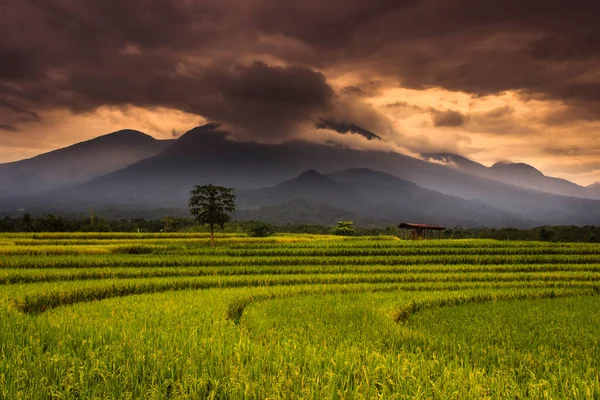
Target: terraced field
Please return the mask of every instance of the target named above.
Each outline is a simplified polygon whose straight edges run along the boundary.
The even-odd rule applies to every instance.
[[[600,245],[491,241],[483,240],[403,241],[393,237],[351,238],[299,235],[258,239],[222,234],[213,251],[205,234],[15,234],[0,236],[0,399],[162,398],[315,398],[459,398],[600,398]]]

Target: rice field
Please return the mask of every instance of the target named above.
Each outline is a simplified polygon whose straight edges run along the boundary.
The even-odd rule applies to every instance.
[[[45,233],[0,235],[0,399],[431,399],[494,399],[517,398],[600,399],[600,248],[599,244],[457,240],[406,241],[393,237],[340,237],[317,235],[295,235],[254,238],[223,234],[217,236],[217,247],[212,250],[206,234]]]

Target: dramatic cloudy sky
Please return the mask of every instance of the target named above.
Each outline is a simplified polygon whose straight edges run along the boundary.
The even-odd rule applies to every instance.
[[[22,158],[125,127],[139,129],[159,138],[170,138],[206,121],[219,121],[239,139],[273,142],[300,136],[315,141],[346,141],[349,146],[385,148],[414,155],[433,151],[456,152],[488,165],[499,160],[526,161],[547,173],[587,184],[600,180],[600,8],[599,0],[134,0],[0,0],[0,162]],[[355,124],[378,134],[383,140],[367,140],[357,135],[339,135],[330,130],[314,128],[321,120]]]

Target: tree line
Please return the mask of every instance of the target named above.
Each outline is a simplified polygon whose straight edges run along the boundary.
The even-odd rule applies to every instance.
[[[334,226],[307,224],[293,224],[271,225],[256,221],[232,221],[229,214],[236,210],[234,189],[211,185],[195,186],[190,193],[189,204],[191,217],[168,216],[158,219],[130,218],[112,219],[96,215],[63,216],[52,214],[36,217],[27,212],[20,218],[7,216],[0,220],[0,232],[179,232],[211,232],[211,242],[214,246],[214,235],[215,227],[226,233],[247,234],[262,237],[283,233],[330,234],[348,236],[394,235],[403,238],[409,238],[409,234],[393,226],[377,227],[365,227],[355,226],[352,221],[340,221]],[[592,226],[546,226],[527,229],[505,228],[465,228],[458,226],[444,230],[441,234],[440,238],[453,239],[484,238],[502,240],[510,240],[572,242],[583,242],[600,243],[600,227]]]
[[[25,213],[22,217],[8,217],[0,218],[0,232],[145,232],[149,233],[170,232],[209,232],[209,227],[199,224],[194,218],[169,216],[158,219],[129,218],[117,219],[108,219],[101,216],[79,215],[62,216],[53,214],[35,217]],[[501,240],[540,240],[562,242],[587,242],[600,243],[600,226],[566,226],[538,227],[530,229],[500,228],[464,228],[459,226],[443,230],[441,237],[447,239],[487,238]],[[271,225],[256,221],[229,221],[219,230],[226,233],[252,234],[257,230],[261,236],[280,233],[331,234],[340,225],[292,224]],[[394,235],[403,238],[403,233],[394,226],[364,227],[353,225],[351,234],[343,227],[343,233],[357,236]],[[349,221],[343,221],[344,225]]]

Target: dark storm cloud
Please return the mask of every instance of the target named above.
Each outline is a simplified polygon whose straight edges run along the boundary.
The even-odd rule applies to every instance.
[[[4,124],[0,124],[0,130],[12,132],[16,132],[17,130],[18,129],[10,125]]]
[[[464,125],[467,121],[467,117],[463,114],[457,111],[451,110],[443,111],[433,110],[432,115],[433,123],[435,127],[456,127]]]
[[[231,124],[254,135],[282,135],[294,129],[294,124],[313,120],[319,112],[325,112],[333,106],[334,91],[327,83],[325,76],[306,67],[297,66],[289,67],[273,67],[261,62],[256,62],[249,66],[238,66],[228,73],[224,73],[220,70],[212,70],[205,77],[205,82],[202,86],[208,88],[211,95],[198,104],[200,114],[207,116],[211,119]],[[215,102],[216,97],[220,98]]]
[[[564,60],[581,60],[592,59],[600,57],[600,32],[596,27],[584,26],[572,32],[562,35],[549,35],[542,38],[531,43],[529,47],[530,54],[536,59],[561,61]]]
[[[87,70],[72,76],[69,82],[69,89],[76,88],[75,96],[65,98],[66,103],[74,110],[85,111],[104,104],[119,105],[135,104],[149,107],[166,106],[203,116],[208,119],[228,124],[245,134],[259,136],[264,138],[291,133],[296,124],[312,120],[319,111],[324,112],[331,107],[334,96],[333,90],[327,83],[324,75],[303,66],[277,67],[258,62],[246,66],[237,64],[232,67],[219,65],[198,68],[191,71],[189,76],[177,76],[174,67],[165,59],[155,63],[161,72],[154,71],[151,79],[144,75],[135,75],[136,64],[129,66],[133,70],[107,75],[100,71],[92,73]]]
[[[10,126],[27,116],[18,110],[31,110],[31,114],[62,106],[81,113],[104,105],[113,106],[171,107],[234,126],[247,134],[262,136],[288,134],[299,124],[318,120],[342,104],[325,76],[355,72],[364,76],[364,83],[343,88],[339,95],[353,98],[354,110],[362,107],[361,99],[375,94],[392,81],[417,90],[437,87],[479,95],[497,94],[512,89],[525,98],[563,100],[570,108],[546,123],[563,123],[572,119],[598,119],[600,108],[600,78],[596,72],[600,63],[600,30],[597,23],[600,1],[523,0],[343,0],[324,2],[320,0],[138,0],[24,0],[0,2],[0,101],[13,106],[14,119],[7,121]],[[433,113],[435,126],[459,126],[465,123],[465,115],[450,111]]]
[[[39,115],[36,113],[32,111],[23,109],[14,105],[9,103],[8,101],[0,99],[0,108],[4,108],[15,113],[15,114],[19,114],[25,116],[24,120],[33,121],[39,121],[40,119]]]
[[[441,110],[431,107],[422,107],[403,101],[398,101],[385,105],[386,108],[408,111],[412,113],[426,113],[430,114],[434,127],[459,127],[464,125],[469,121],[470,116],[455,110]]]
[[[362,136],[368,140],[381,140],[381,137],[372,132],[348,122],[336,122],[327,120],[322,118],[314,125],[319,129],[327,129],[335,131],[342,134],[348,134],[346,133],[356,134]]]
[[[326,49],[337,49],[346,45],[359,34],[362,28],[366,27],[378,20],[384,15],[399,10],[409,9],[423,2],[423,0],[349,0],[341,1],[301,0],[288,1],[274,0],[264,0],[251,10],[255,27],[262,32],[282,34],[287,36],[296,38],[317,48]]]
[[[231,11],[225,2],[172,0],[143,0],[137,1],[105,0],[101,1],[89,0],[29,0],[32,6],[43,12],[46,25],[57,37],[69,40],[70,45],[93,52],[99,46],[104,48],[125,43],[130,43],[149,49],[159,48],[182,49],[195,47],[213,40],[219,36],[219,24],[223,30],[227,28],[225,21],[227,13]]]
[[[315,121],[315,112],[328,112],[335,96],[324,75],[305,65],[275,66],[260,62],[240,63],[229,55],[223,60],[211,56],[209,62],[199,62],[193,57],[203,57],[203,49],[210,56],[217,50],[206,46],[224,36],[241,35],[248,39],[254,35],[247,29],[248,21],[240,22],[232,7],[238,10],[242,4],[235,2],[148,0],[134,3],[118,1],[24,0],[27,6],[21,5],[21,22],[28,20],[37,24],[21,38],[29,51],[4,51],[11,61],[11,66],[0,69],[0,83],[6,83],[7,92],[0,91],[0,106],[11,107],[16,114],[22,114],[28,106],[38,110],[65,107],[77,112],[87,112],[104,105],[117,106],[168,107],[200,115],[206,118],[231,125],[244,134],[266,137],[293,133],[299,123]],[[0,21],[13,39],[22,30],[0,15]],[[238,53],[235,44],[229,43],[228,53]],[[55,52],[51,54],[42,48],[55,46]],[[32,54],[38,58],[39,66],[32,62]],[[0,37],[0,49],[4,48]]]
[[[491,110],[485,113],[482,117],[487,119],[491,119],[504,118],[514,113],[514,109],[510,106],[503,106]]]
[[[554,0],[530,0],[526,2],[513,0],[490,0],[486,1],[466,0],[432,0],[414,3],[407,7],[401,5],[376,17],[371,14],[371,22],[357,27],[350,24],[345,28],[349,31],[345,45],[337,43],[327,50],[331,60],[339,65],[347,64],[349,68],[368,68],[377,73],[397,77],[403,86],[416,89],[438,87],[480,95],[497,94],[510,89],[526,95],[579,103],[576,107],[598,110],[596,102],[600,100],[600,92],[597,87],[599,79],[596,72],[600,60],[596,44],[598,32],[597,16],[600,12],[600,2],[594,1],[569,2]],[[312,14],[304,21],[298,21],[298,26],[310,25]],[[345,8],[340,7],[340,14],[335,18],[344,19]],[[300,28],[296,34],[301,38],[305,36],[304,30]],[[283,32],[293,32],[293,24]]]
[[[357,86],[347,86],[342,89],[342,93],[352,96],[357,96],[362,97],[367,95],[367,94],[364,90]]]
[[[36,65],[35,55],[24,49],[13,48],[9,47],[0,48],[0,79],[16,80],[31,77],[39,70],[38,65]]]

